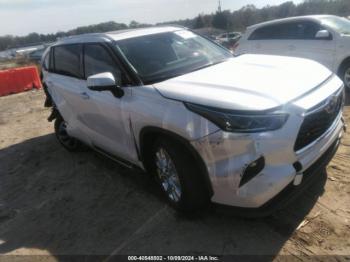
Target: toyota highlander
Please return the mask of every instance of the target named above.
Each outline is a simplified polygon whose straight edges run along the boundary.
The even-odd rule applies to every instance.
[[[202,208],[210,202],[245,210],[267,210],[283,201],[281,195],[290,198],[311,182],[329,161],[337,148],[343,131],[342,110],[344,99],[344,90],[342,81],[326,67],[316,62],[306,59],[267,55],[242,55],[234,58],[230,52],[214,42],[183,28],[175,27],[155,27],[149,28],[70,37],[62,39],[47,50],[42,61],[44,87],[47,95],[46,106],[53,106],[53,111],[48,120],[55,120],[55,131],[58,141],[68,150],[77,151],[86,145],[126,166],[141,168],[154,176],[165,196],[176,209],[188,211]]]

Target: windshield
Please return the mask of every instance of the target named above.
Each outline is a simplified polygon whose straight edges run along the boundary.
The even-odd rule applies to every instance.
[[[323,18],[321,19],[322,23],[323,24],[342,34],[350,34],[350,21],[344,18],[336,17],[326,17],[328,18]]]
[[[187,30],[179,30],[179,31],[156,34],[133,38],[117,41],[117,47],[124,56],[135,69],[141,78],[145,83],[152,83],[161,81],[225,61],[233,55],[229,51],[206,39]]]

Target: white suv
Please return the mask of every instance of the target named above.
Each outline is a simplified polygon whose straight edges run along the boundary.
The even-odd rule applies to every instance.
[[[335,16],[325,15],[318,15],[316,16],[302,16],[270,21],[249,27],[243,37],[242,37],[236,50],[236,55],[245,54],[268,54],[306,58],[314,60],[324,65],[339,76],[344,82],[346,86],[350,89],[350,21],[346,19]]]
[[[329,161],[337,147],[343,129],[342,108],[344,99],[343,84],[340,79],[323,66],[311,60],[259,55],[245,55],[235,58],[224,48],[213,42],[182,28],[172,27],[156,27],[146,29],[77,36],[64,39],[52,46],[45,54],[42,62],[44,83],[48,98],[46,104],[54,107],[49,120],[55,119],[55,129],[58,140],[67,150],[76,151],[84,144],[125,165],[147,170],[154,175],[171,204],[181,210],[191,210],[203,207],[210,201],[225,205],[240,207],[238,210],[266,212],[284,202],[279,196],[295,195],[309,183]]]

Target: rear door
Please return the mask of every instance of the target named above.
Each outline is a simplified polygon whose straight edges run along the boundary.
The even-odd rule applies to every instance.
[[[50,93],[58,109],[68,126],[68,131],[70,135],[78,138],[86,142],[89,142],[84,129],[84,115],[89,109],[90,105],[88,101],[89,98],[86,92],[86,84],[83,78],[82,57],[82,44],[69,44],[51,47],[50,72],[46,78],[45,81],[48,87]]]

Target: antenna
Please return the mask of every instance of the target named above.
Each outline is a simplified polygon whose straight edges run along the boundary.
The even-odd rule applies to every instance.
[[[218,0],[218,12],[221,13],[222,12],[221,1],[222,0]]]

